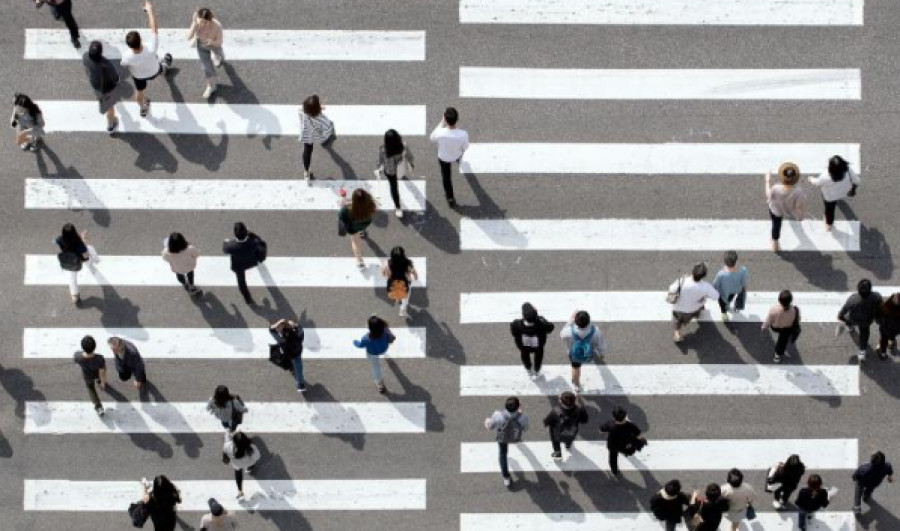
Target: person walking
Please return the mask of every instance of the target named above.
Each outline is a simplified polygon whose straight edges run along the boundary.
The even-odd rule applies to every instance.
[[[198,249],[189,243],[181,233],[177,232],[173,232],[163,241],[162,259],[169,263],[171,270],[175,275],[177,280],[190,295],[198,297],[204,293],[194,283],[194,273],[200,253]]]
[[[755,510],[752,509],[752,504],[755,498],[755,491],[751,485],[744,482],[743,472],[733,467],[728,473],[727,478],[727,482],[721,486],[722,497],[729,502],[729,508],[726,514],[727,519],[731,522],[732,531],[737,531],[740,526],[740,522],[745,519],[752,519],[756,516],[751,517],[750,511],[755,516]]]
[[[514,339],[515,344],[519,351],[522,364],[532,381],[536,380],[540,375],[545,347],[548,335],[554,330],[555,325],[547,321],[544,317],[540,316],[534,306],[527,302],[522,305],[522,318],[514,320],[510,323],[510,331]],[[534,360],[532,364],[532,353]]]
[[[238,529],[238,524],[234,517],[214,498],[208,499],[209,512],[201,518],[199,529],[201,531],[232,531]]]
[[[737,267],[738,255],[734,250],[724,252],[724,266],[715,276],[712,284],[719,295],[718,301],[721,313],[721,317],[724,322],[729,322],[729,312],[741,312],[745,307],[747,285],[748,269],[744,266]],[[730,304],[734,302],[733,310]]]
[[[690,503],[688,496],[682,492],[680,480],[674,479],[667,482],[664,487],[655,493],[650,500],[650,505],[651,511],[656,518],[664,523],[666,531],[674,531],[677,525],[681,522],[684,510]]]
[[[256,267],[266,259],[267,251],[267,243],[257,235],[249,231],[243,222],[236,222],[233,228],[234,240],[226,239],[223,244],[223,252],[230,256],[231,269],[235,274],[239,290],[248,306],[255,304],[248,289],[246,281],[246,271]]]
[[[142,491],[142,499],[148,512],[155,531],[175,531],[177,522],[176,506],[181,503],[180,491],[164,474],[154,477],[152,484],[145,478],[141,479]]]
[[[305,393],[307,389],[307,385],[304,375],[304,371],[302,355],[303,351],[303,344],[305,333],[301,325],[297,322],[286,319],[281,319],[270,325],[269,332],[282,352],[291,362],[291,371],[295,380],[298,393]]]
[[[798,521],[800,531],[806,531],[809,521],[813,519],[815,511],[828,507],[829,503],[829,496],[827,491],[822,488],[823,482],[819,474],[811,474],[807,480],[807,487],[801,489],[795,501],[795,505],[799,508]]]
[[[800,179],[800,171],[797,165],[793,163],[787,162],[781,165],[778,170],[779,183],[773,185],[771,171],[765,175],[765,197],[768,205],[771,222],[771,240],[772,250],[778,253],[781,249],[779,242],[783,220],[785,216],[795,220],[802,220],[805,216],[805,194],[801,188],[796,186]]]
[[[78,232],[74,225],[67,222],[62,228],[61,233],[54,241],[59,249],[58,258],[61,269],[69,273],[69,289],[72,302],[76,305],[80,304],[80,288],[78,284],[78,274],[81,270],[83,262],[89,262],[89,266],[98,263],[100,259],[94,247],[87,243],[87,231]]]
[[[368,332],[358,340],[353,341],[354,347],[365,349],[367,358],[371,367],[372,377],[375,383],[379,393],[383,394],[387,392],[383,379],[380,357],[387,352],[391,344],[395,341],[395,337],[384,320],[373,314],[367,321]]]
[[[591,324],[590,315],[585,311],[577,311],[571,315],[567,324],[561,329],[560,334],[568,353],[571,369],[571,381],[576,393],[581,393],[584,389],[580,380],[582,364],[592,361],[595,355],[601,358],[607,349],[607,342],[597,326]]]
[[[600,426],[600,431],[608,434],[606,443],[609,456],[608,459],[610,470],[614,477],[620,477],[621,473],[618,466],[618,457],[619,453],[629,456],[642,449],[648,443],[641,435],[641,429],[629,419],[626,412],[623,408],[616,406],[612,412],[612,420],[607,422]]]
[[[238,490],[237,499],[244,500],[243,481],[243,476],[244,472],[252,473],[252,468],[258,461],[260,457],[260,452],[258,448],[247,435],[240,431],[226,431],[224,435],[223,457],[223,461],[231,465],[234,470],[235,482]]]
[[[97,345],[95,339],[89,335],[85,335],[81,341],[81,351],[74,354],[73,360],[80,368],[82,372],[82,376],[92,403],[98,416],[103,417],[105,413],[102,403],[97,392],[97,385],[101,390],[105,390],[107,385],[107,378],[105,357],[95,352]]]
[[[16,144],[21,150],[36,152],[43,142],[45,121],[41,109],[25,94],[17,93],[14,97],[14,103],[11,118],[11,125],[16,131]]]
[[[543,420],[543,424],[548,430],[553,450],[551,457],[555,460],[562,460],[561,445],[563,443],[570,454],[574,440],[577,436],[580,425],[588,423],[588,413],[578,397],[573,393],[566,391],[558,397],[558,403]]]
[[[437,153],[445,196],[450,207],[456,207],[456,202],[451,177],[453,162],[458,164],[469,146],[469,137],[467,132],[457,127],[459,112],[454,107],[447,107],[444,112],[442,120],[430,134],[430,140],[437,145]]]
[[[72,13],[72,4],[71,0],[34,0],[35,7],[39,9],[45,4],[50,6],[51,13],[54,19],[63,21],[69,31],[71,44],[77,49],[81,48],[80,39],[80,34],[79,27]]]
[[[808,181],[815,186],[821,189],[824,207],[826,231],[832,232],[835,216],[835,210],[838,201],[855,196],[861,181],[858,174],[850,170],[848,162],[840,156],[836,155],[829,159],[827,172],[821,174],[817,177],[809,176]]]
[[[129,71],[133,79],[135,88],[135,100],[139,105],[141,117],[146,117],[149,112],[151,100],[144,95],[148,82],[157,78],[161,74],[166,75],[172,66],[172,58],[171,54],[166,53],[161,61],[157,55],[158,43],[158,31],[157,20],[154,5],[148,0],[144,0],[143,9],[147,15],[150,34],[148,41],[144,43],[138,31],[129,31],[125,39],[128,50],[123,51],[121,65]]]
[[[484,425],[487,430],[496,430],[496,438],[498,445],[498,451],[500,471],[505,485],[509,489],[512,485],[512,478],[509,472],[508,463],[508,454],[509,444],[521,442],[524,432],[528,430],[529,424],[529,417],[522,412],[520,401],[517,397],[508,397],[505,402],[504,409],[494,411],[491,416],[485,419]]]
[[[699,316],[704,309],[707,298],[719,300],[720,296],[718,291],[708,282],[703,280],[707,274],[707,265],[701,262],[694,265],[690,276],[685,275],[674,282],[669,287],[667,300],[673,304],[673,340],[677,343],[683,340],[681,329],[686,325]]]
[[[359,268],[364,270],[365,264],[362,257],[361,244],[361,238],[367,238],[366,230],[372,221],[377,208],[374,198],[365,189],[358,188],[353,191],[349,202],[343,197],[338,215],[339,225],[339,235],[350,235],[351,248]]]
[[[384,143],[379,149],[377,168],[375,172],[379,179],[382,174],[388,179],[391,197],[395,207],[395,215],[399,218],[403,217],[399,194],[398,179],[404,179],[411,175],[414,164],[414,157],[412,152],[402,139],[401,135],[395,129],[389,129],[384,136]]]
[[[299,112],[300,126],[300,134],[299,139],[303,146],[302,159],[304,170],[303,175],[305,180],[309,181],[315,178],[310,169],[314,143],[318,143],[326,148],[336,139],[334,124],[323,112],[324,107],[322,106],[318,95],[311,95],[305,99]]]
[[[896,349],[896,337],[900,334],[900,292],[893,294],[885,299],[879,310],[876,320],[879,325],[879,348],[878,352],[881,359],[887,359],[887,348]]]
[[[685,521],[691,531],[718,531],[724,514],[728,509],[729,503],[721,495],[721,490],[718,484],[712,483],[705,488],[705,496],[701,496],[698,491],[694,491],[691,497],[685,516]]]
[[[419,278],[412,261],[406,255],[405,248],[398,246],[391,250],[389,259],[382,265],[382,275],[387,278],[387,297],[393,301],[396,306],[398,301],[400,305],[399,314],[400,317],[408,317],[407,309],[411,292],[411,282]]]
[[[770,328],[777,336],[773,361],[779,364],[785,356],[790,357],[786,349],[790,343],[795,343],[801,331],[800,316],[800,311],[798,307],[792,304],[793,298],[792,293],[788,290],[784,290],[779,293],[778,303],[770,308],[761,328],[762,333]]]
[[[232,432],[243,422],[243,416],[249,411],[239,395],[231,395],[227,386],[220,385],[215,388],[214,395],[209,400],[206,407],[206,411],[221,421],[223,428]]]
[[[767,477],[767,484],[765,490],[772,493],[770,486],[776,484],[780,485],[774,490],[772,506],[777,510],[784,509],[794,491],[796,490],[806,470],[804,464],[798,455],[792,454],[782,463],[778,463]]]
[[[120,98],[120,92],[119,88],[120,76],[117,67],[104,56],[102,42],[94,40],[89,44],[88,51],[83,57],[83,64],[87,73],[89,82],[99,102],[99,112],[105,115],[107,123],[107,131],[111,136],[115,131],[119,123],[115,108]]]
[[[108,344],[114,356],[116,370],[121,381],[126,382],[133,377],[134,386],[138,389],[139,393],[143,391],[147,380],[145,367],[143,359],[135,345],[131,342],[122,339],[116,336],[113,336],[108,339]]]
[[[839,322],[835,331],[835,338],[839,337],[843,332],[848,331],[858,335],[859,342],[858,347],[858,361],[863,362],[869,347],[870,328],[878,314],[879,310],[883,303],[883,298],[879,293],[874,291],[870,279],[861,279],[857,285],[857,293],[850,295],[838,314],[837,318]]]
[[[855,485],[853,512],[857,515],[861,513],[861,501],[869,503],[875,490],[880,486],[885,478],[890,483],[894,482],[893,475],[894,472],[891,463],[887,462],[884,452],[877,451],[871,455],[870,462],[861,464],[852,475]]]
[[[224,35],[221,24],[213,15],[209,8],[200,8],[192,15],[192,21],[187,34],[187,40],[194,42],[203,71],[206,82],[202,97],[208,100],[216,91],[218,85],[217,81],[216,68],[220,67],[224,61],[223,43]]]

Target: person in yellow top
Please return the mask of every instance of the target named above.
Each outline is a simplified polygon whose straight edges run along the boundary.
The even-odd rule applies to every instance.
[[[219,21],[215,19],[210,9],[206,8],[200,8],[194,13],[191,25],[188,31],[187,39],[195,43],[206,81],[206,86],[202,98],[209,99],[217,89],[217,77],[215,69],[224,63],[223,40],[223,30]]]

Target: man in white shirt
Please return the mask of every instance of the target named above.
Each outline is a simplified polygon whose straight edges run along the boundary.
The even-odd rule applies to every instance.
[[[670,293],[679,292],[677,300],[673,306],[673,319],[674,329],[673,338],[676,343],[682,341],[681,328],[699,315],[704,308],[707,299],[718,300],[720,294],[710,283],[703,280],[707,274],[707,268],[705,263],[698,263],[693,267],[691,276],[685,276],[675,281],[669,288]]]
[[[456,203],[454,196],[451,178],[452,162],[459,162],[465,151],[469,146],[468,132],[457,128],[458,112],[454,107],[448,107],[443,114],[443,121],[430,133],[430,140],[437,144],[439,161],[445,195],[448,203],[451,207],[455,207]]]
[[[140,34],[136,31],[130,31],[126,36],[127,51],[123,52],[121,63],[131,74],[136,88],[135,101],[140,105],[140,115],[145,118],[149,112],[150,99],[144,97],[143,93],[147,86],[147,82],[155,78],[161,73],[167,73],[172,63],[172,56],[167,53],[161,62],[157,56],[158,40],[158,30],[156,16],[153,6],[149,0],[145,0],[143,8],[148,17],[148,26],[151,34],[147,43],[143,43]]]

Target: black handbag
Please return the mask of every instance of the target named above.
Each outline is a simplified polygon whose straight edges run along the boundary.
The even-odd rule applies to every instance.
[[[239,411],[236,406],[237,402],[243,405],[243,403],[239,396],[232,397],[232,406],[231,425],[232,429],[236,429],[243,421],[243,412]]]
[[[341,237],[345,237],[347,234],[347,225],[345,221],[339,216],[338,221],[338,235]]]
[[[77,272],[82,269],[82,257],[77,253],[69,251],[64,251],[57,254],[61,269],[68,271]]]
[[[142,501],[129,504],[128,513],[134,527],[139,528],[143,528],[149,517],[149,511],[147,508],[146,503]]]

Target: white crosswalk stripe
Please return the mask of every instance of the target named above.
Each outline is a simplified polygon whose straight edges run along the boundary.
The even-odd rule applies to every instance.
[[[48,328],[25,328],[23,332],[23,357],[27,359],[71,359],[82,337],[90,334],[101,346],[108,337],[117,336],[134,343],[144,359],[184,360],[193,359],[223,359],[227,360],[268,359],[269,345],[275,342],[266,328],[61,328]],[[334,328],[316,328],[304,328],[303,355],[304,360],[319,359],[362,359],[366,357],[363,350],[352,347],[352,340],[358,339],[365,333],[366,329]],[[401,328],[392,328],[392,332],[397,339],[384,356],[394,358],[426,358],[426,329],[422,327]],[[101,352],[107,348],[100,346]]]
[[[186,433],[221,433],[223,429],[221,422],[206,411],[206,402],[129,403],[125,402],[104,403],[105,417],[98,417],[91,402],[27,402],[25,410],[25,434],[32,434]],[[249,402],[245,403],[249,412],[245,414],[241,429],[254,433],[425,433],[425,403],[417,402],[375,403],[353,402]]]
[[[620,457],[620,470],[625,471],[718,471],[736,468],[743,470],[767,470],[775,463],[792,454],[802,455],[806,466],[811,469],[856,470],[858,454],[858,441],[854,439],[725,439],[658,440],[654,439],[640,452],[630,457]],[[575,440],[573,452],[559,462],[551,458],[552,449],[550,441],[514,443],[509,445],[509,467],[511,472],[609,471],[608,454],[605,441],[587,441]],[[497,442],[461,443],[461,473],[497,473]]]
[[[424,510],[426,506],[426,479],[418,479],[286,480],[244,480],[245,501],[239,501],[234,498],[234,482],[230,480],[183,480],[177,477],[170,477],[174,484],[180,489],[182,501],[179,508],[183,511],[207,512],[209,498],[216,498],[226,510],[238,512],[249,511],[301,511]],[[24,507],[26,511],[120,512],[141,495],[141,487],[138,481],[75,481],[56,479],[25,479],[24,484]]]
[[[763,251],[771,249],[770,220],[700,219],[597,219],[525,220],[515,219],[477,220],[463,218],[460,227],[460,244],[462,250],[499,250],[652,251],[712,251],[716,250]],[[856,221],[837,221],[832,232],[826,231],[822,220],[785,221],[780,242],[783,251],[856,252],[860,250],[860,224]]]
[[[828,159],[834,155],[841,155],[855,168],[860,168],[860,148],[858,144],[745,143],[668,143],[661,144],[532,143],[472,143],[460,164],[463,172],[479,174],[564,174],[573,173],[596,174],[676,175],[752,175],[757,178],[766,172],[775,171],[784,160],[797,163],[802,172],[818,174],[826,170]]]
[[[120,102],[116,107],[120,122],[117,132],[125,133],[232,135],[296,135],[300,134],[299,105],[153,102],[150,115],[142,119],[136,102]],[[420,136],[425,134],[425,105],[330,105],[323,111],[334,123],[337,134],[343,136],[383,136],[385,131],[392,128],[407,136]],[[106,132],[106,122],[98,112],[97,101],[55,100],[36,101],[45,116],[47,132]]]
[[[861,75],[858,69],[691,69],[665,70],[658,69],[610,70],[503,68],[495,67],[461,67],[459,73],[460,98],[471,98],[614,100],[861,100]]]
[[[343,288],[384,287],[387,283],[381,273],[382,259],[365,258],[365,269],[358,268],[355,258],[295,257],[270,257],[258,267],[247,271],[247,286],[294,287],[339,287]],[[180,285],[166,263],[158,256],[125,256],[105,255],[95,267],[87,266],[79,273],[79,284],[89,286],[176,286]],[[61,270],[56,255],[25,255],[25,285],[68,285],[68,272]],[[197,286],[236,286],[234,273],[230,271],[229,257],[212,256],[199,259],[195,272]],[[427,286],[427,266],[425,257],[410,257],[420,277],[412,286]]]
[[[548,513],[534,512],[536,513],[461,513],[460,531],[544,531],[551,528],[555,531],[616,531],[626,529],[630,531],[658,531],[661,527],[660,522],[649,512],[620,513],[622,512]],[[816,511],[814,518],[808,522],[807,531],[852,531],[856,529],[855,516],[849,512]],[[789,512],[758,512],[752,527],[772,531],[792,531],[797,529],[797,513]]]
[[[223,47],[228,61],[425,61],[425,31],[369,31],[321,30],[225,29]],[[68,31],[64,29],[25,29],[24,59],[29,60],[80,60],[84,51],[72,48]],[[187,29],[161,28],[159,32],[159,53],[170,53],[175,60],[197,60],[197,49],[186,39]],[[104,44],[104,55],[110,59],[120,59],[126,33],[132,30],[124,29],[81,29],[82,42],[97,40]],[[149,31],[141,30],[143,39],[149,38]]]
[[[341,207],[339,192],[342,187],[349,194],[356,188],[367,190],[382,205],[392,204],[388,181],[330,180],[302,181],[295,176],[290,180],[231,179],[227,180],[209,179],[26,179],[25,186],[25,209],[195,210],[285,210],[292,211],[337,210]],[[405,210],[424,211],[426,202],[424,181],[398,181],[401,205]]]
[[[582,396],[699,396],[860,396],[859,367],[840,365],[783,365],[705,364],[606,365],[584,364],[581,371]],[[468,365],[460,369],[460,396],[556,396],[565,391],[575,391],[570,382],[570,367],[566,365],[544,365],[541,369],[541,377],[533,382],[524,370],[517,367]],[[606,357],[613,359],[617,356],[613,352]]]

